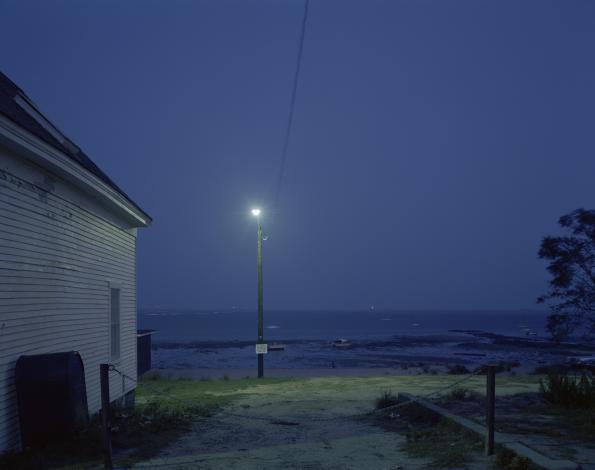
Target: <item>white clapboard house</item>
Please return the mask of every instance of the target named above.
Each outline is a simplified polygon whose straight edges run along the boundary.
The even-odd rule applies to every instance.
[[[137,228],[148,226],[151,220],[88,156],[53,125],[12,81],[0,72],[0,453],[20,449],[19,424],[15,384],[15,364],[19,356],[57,352],[78,351],[83,359],[89,412],[94,413],[100,409],[99,363],[113,363],[125,374],[136,378],[136,246]],[[134,382],[112,373],[110,380],[110,396],[116,400],[134,391]]]

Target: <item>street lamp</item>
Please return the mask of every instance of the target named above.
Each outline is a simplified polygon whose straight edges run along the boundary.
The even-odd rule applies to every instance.
[[[262,263],[262,243],[263,239],[262,226],[260,220],[261,210],[258,208],[254,208],[251,212],[257,219],[257,261],[258,283],[258,335],[256,347],[256,351],[258,360],[258,378],[262,378],[264,374],[264,355],[267,351],[267,346],[264,342],[263,333],[263,286]]]

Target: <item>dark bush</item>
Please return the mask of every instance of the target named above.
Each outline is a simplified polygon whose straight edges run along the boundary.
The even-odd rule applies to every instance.
[[[465,366],[460,364],[456,364],[448,367],[447,373],[453,375],[457,375],[468,374],[470,373],[469,369]]]
[[[482,399],[482,396],[478,393],[474,391],[463,387],[459,387],[454,389],[444,397],[446,399],[450,401],[478,401]]]
[[[551,404],[569,408],[595,408],[595,379],[590,373],[582,372],[580,376],[577,375],[573,376],[566,373],[562,373],[556,370],[551,370],[544,379],[540,379],[540,391],[546,401]]]
[[[540,375],[546,375],[552,372],[556,372],[560,374],[565,374],[572,373],[576,374],[585,373],[595,373],[595,367],[587,364],[575,363],[568,363],[564,364],[552,364],[539,366],[534,369],[533,374]]]
[[[524,457],[520,457],[513,452],[503,447],[498,447],[496,453],[496,465],[500,468],[506,470],[536,470],[537,468],[530,460]]]
[[[516,361],[499,361],[495,366],[495,373],[507,372],[511,372],[515,368],[521,366],[520,362]],[[483,365],[475,369],[475,373],[476,372],[483,374],[487,373],[487,365]]]

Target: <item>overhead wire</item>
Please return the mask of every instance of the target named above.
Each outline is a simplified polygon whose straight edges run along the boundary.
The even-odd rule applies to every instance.
[[[296,66],[294,74],[288,117],[285,132],[277,181],[274,195],[271,222],[273,222],[278,209],[280,195],[285,172],[288,151],[292,129],[296,100],[300,74],[301,68],[307,22],[309,10],[309,0],[304,0],[304,6],[297,57]]]

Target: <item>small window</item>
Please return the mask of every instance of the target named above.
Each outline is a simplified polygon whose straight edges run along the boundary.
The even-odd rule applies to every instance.
[[[121,323],[120,322],[120,289],[111,287],[110,290],[110,357],[111,361],[116,361],[120,359]]]

